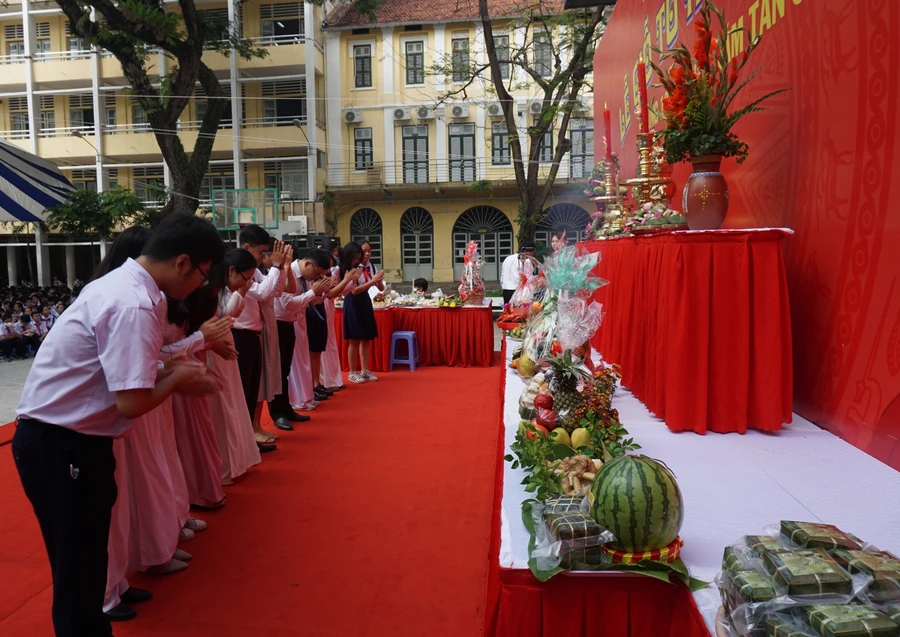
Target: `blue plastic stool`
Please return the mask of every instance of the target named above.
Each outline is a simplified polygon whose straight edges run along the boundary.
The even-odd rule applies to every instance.
[[[409,364],[410,371],[414,372],[419,361],[416,333],[412,331],[396,331],[392,333],[391,342],[391,356],[389,366],[389,371],[392,371],[395,363],[400,364]],[[398,358],[396,355],[396,346],[399,341],[406,341],[408,354],[406,358]]]

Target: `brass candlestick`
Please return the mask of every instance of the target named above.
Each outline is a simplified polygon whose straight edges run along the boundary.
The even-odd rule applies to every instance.
[[[593,181],[601,187],[602,192],[590,198],[594,202],[598,213],[602,213],[602,224],[593,223],[592,232],[599,238],[603,238],[624,233],[625,215],[622,196],[619,192],[616,166],[614,162],[601,161],[595,170],[601,177],[600,181]]]
[[[669,202],[670,198],[668,194],[671,189],[672,180],[668,177],[662,175],[659,161],[654,157],[653,138],[653,133],[637,133],[637,140],[639,155],[639,177],[622,181],[622,185],[631,187],[632,197],[634,199],[636,208],[640,209],[645,203]]]

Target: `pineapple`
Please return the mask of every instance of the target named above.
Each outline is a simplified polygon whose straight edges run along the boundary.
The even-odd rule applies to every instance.
[[[573,360],[571,350],[566,350],[562,355],[548,357],[546,361],[550,366],[553,373],[550,383],[550,389],[553,396],[553,407],[559,418],[558,424],[570,434],[579,426],[574,417],[575,411],[582,401],[582,393],[578,391],[578,385],[591,382],[591,374],[583,365],[580,360]]]

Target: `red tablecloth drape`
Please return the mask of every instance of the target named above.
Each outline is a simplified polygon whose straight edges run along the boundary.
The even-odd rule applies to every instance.
[[[372,360],[370,366],[373,371],[387,371],[389,367],[391,336],[394,331],[416,331],[421,366],[486,367],[492,365],[494,337],[491,307],[446,309],[436,308],[422,308],[418,309],[394,307],[374,311],[379,334],[372,346]],[[347,346],[342,337],[342,309],[338,308],[335,316],[337,338],[343,371],[349,371]]]
[[[781,241],[788,234],[781,230],[736,232],[676,233],[580,243],[581,248],[602,254],[596,273],[611,283],[595,292],[595,299],[604,305],[604,320],[592,343],[606,361],[620,364],[624,384],[674,431],[746,432],[747,428],[777,430],[792,418],[792,351],[788,291]]]
[[[395,313],[395,331],[416,331],[421,366],[477,367],[489,367],[493,360],[494,338],[492,313],[490,306],[481,308],[460,308],[454,309],[426,308],[420,309],[394,308],[390,311]]]

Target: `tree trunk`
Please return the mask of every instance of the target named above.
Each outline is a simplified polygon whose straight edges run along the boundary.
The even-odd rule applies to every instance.
[[[542,203],[536,198],[529,198],[522,202],[523,209],[518,236],[520,248],[526,242],[533,242],[536,230],[542,214]]]

